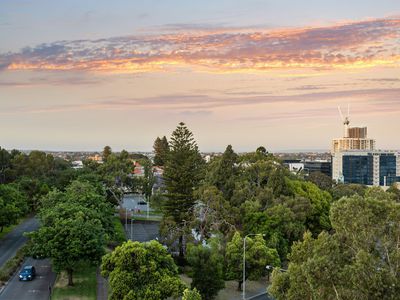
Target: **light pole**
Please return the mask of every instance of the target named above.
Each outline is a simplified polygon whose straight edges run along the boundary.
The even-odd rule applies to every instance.
[[[131,221],[130,234],[130,238],[131,236],[130,240],[133,241],[133,218],[131,215]]]
[[[125,220],[125,230],[127,230],[127,217],[128,213],[127,212],[127,208],[125,208],[126,213],[125,216],[126,217]]]
[[[149,219],[149,199],[145,199],[148,201],[146,201],[147,209],[147,219]]]
[[[245,273],[245,264],[246,246],[246,238],[250,236],[256,236],[258,235],[265,236],[265,234],[248,234],[244,237],[243,244],[243,275],[242,282],[243,280],[242,287],[243,290],[242,295],[242,299],[244,300],[246,299],[245,294],[245,280],[246,282]]]

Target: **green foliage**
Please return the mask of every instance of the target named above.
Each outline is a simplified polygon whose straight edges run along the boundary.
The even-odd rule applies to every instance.
[[[212,233],[216,233],[221,232],[226,234],[235,229],[234,225],[235,221],[231,213],[233,208],[229,204],[224,198],[221,191],[218,190],[217,187],[204,185],[195,191],[195,198],[197,201],[193,211],[194,217],[191,226],[199,235],[200,242],[210,237]]]
[[[200,180],[203,176],[203,167],[204,163],[201,157],[196,143],[190,130],[186,127],[184,123],[180,123],[172,134],[171,139],[169,155],[165,166],[164,177],[167,191],[164,209],[164,216],[172,218],[178,227],[182,227],[186,221],[191,220],[191,214],[195,201],[193,192],[198,185]],[[184,255],[183,235],[179,236],[179,254],[182,259]]]
[[[112,150],[110,146],[106,145],[108,146],[105,146],[103,150],[102,155],[103,162],[106,162],[107,161],[109,156],[112,154]]]
[[[308,199],[301,197],[289,198],[291,197],[284,197],[275,200],[273,205],[269,207],[263,212],[259,212],[246,215],[244,231],[250,233],[261,233],[265,235],[265,239],[269,247],[277,249],[281,259],[285,260],[291,246],[293,242],[299,240],[306,230],[306,221],[312,210],[310,201]]]
[[[26,197],[23,193],[19,192],[18,187],[14,184],[0,184],[0,231],[2,231],[4,226],[8,226],[14,224],[18,221],[18,218],[26,214],[28,210]]]
[[[83,262],[88,262],[95,265],[99,262],[104,252],[104,233],[99,219],[92,219],[87,214],[90,210],[80,207],[76,204],[62,204],[56,208],[68,208],[66,213],[70,216],[61,215],[61,210],[49,210],[39,230],[35,232],[27,234],[31,238],[34,245],[32,251],[45,256],[51,258],[53,267],[58,272],[64,270],[69,274],[69,285],[73,285],[72,274]]]
[[[6,149],[2,149],[0,146],[0,184],[5,183],[6,181],[6,170],[10,167],[11,163],[11,159],[10,155]]]
[[[164,175],[165,182],[168,193],[165,208],[166,215],[173,217],[176,223],[180,224],[184,220],[188,218],[188,211],[193,207],[194,203],[193,191],[198,185],[203,174],[202,170],[203,164],[196,142],[194,140],[193,135],[185,125],[184,123],[180,123],[174,132],[172,133],[171,140],[170,150],[165,168]]]
[[[41,198],[47,194],[50,190],[48,185],[42,181],[38,180],[37,178],[33,178],[25,176],[21,176],[16,183],[18,184],[19,190],[23,191],[26,194],[28,203],[30,209],[36,211],[39,207],[40,198]]]
[[[97,193],[98,189],[87,182],[73,181],[66,189],[64,193],[55,189],[42,199],[42,208],[39,215],[42,227],[40,227],[38,231],[27,234],[32,239],[31,254],[51,258],[53,267],[57,271],[65,270],[68,274],[69,285],[73,285],[73,272],[83,263],[97,264],[104,253],[104,244],[109,234],[113,235],[113,210],[103,195]]]
[[[202,300],[200,293],[198,292],[196,288],[192,289],[190,289],[186,288],[183,293],[183,295],[182,300]]]
[[[313,183],[321,189],[329,192],[332,190],[333,182],[332,178],[329,176],[323,173],[319,172],[312,172],[307,176],[306,180],[311,182]]]
[[[91,185],[89,182],[74,181],[67,187],[65,192],[61,192],[57,190],[53,190],[41,200],[41,205],[45,213],[49,210],[57,209],[57,204],[66,203],[80,207],[86,208],[93,212],[98,220],[100,220],[102,227],[106,233],[110,234],[114,231],[113,220],[113,210],[111,205],[106,200],[105,196],[98,193],[99,191],[96,186]]]
[[[266,265],[279,266],[280,262],[279,256],[276,250],[267,247],[263,238],[259,235],[252,238],[247,236],[246,240],[246,280],[248,279],[257,280],[264,274]],[[225,275],[227,280],[236,280],[238,283],[238,289],[240,289],[243,282],[242,278],[243,270],[243,240],[238,232],[236,232],[231,241],[227,244],[225,257],[226,267]]]
[[[119,155],[112,153],[107,156],[107,159],[98,168],[98,172],[100,175],[107,188],[114,189],[121,189],[125,186],[129,187],[133,190],[133,183],[129,175],[133,169],[133,164],[130,158],[125,155]]]
[[[51,299],[54,300],[77,299],[93,300],[97,299],[96,294],[97,281],[96,274],[97,267],[89,264],[82,264],[76,271],[74,276],[76,281],[74,286],[62,286],[59,282],[63,280],[64,274],[62,273],[57,276],[57,281],[52,292]]]
[[[20,267],[24,260],[27,253],[27,249],[29,248],[29,244],[25,244],[27,245],[22,246],[17,252],[15,256],[10,259],[1,267],[0,272],[0,281],[5,282],[7,282],[17,270]]]
[[[388,188],[386,192],[389,193],[391,193],[394,200],[397,200],[395,201],[400,202],[400,189],[394,184]]]
[[[237,174],[238,176],[239,169],[237,164],[238,160],[238,156],[233,150],[231,145],[228,145],[226,149],[221,157],[214,158],[209,167],[206,176],[206,181],[215,186],[222,192],[225,199],[231,199],[235,185],[235,181]]]
[[[128,300],[150,299],[157,300],[166,299],[172,296],[176,297],[182,293],[185,287],[178,277],[178,270],[172,258],[159,242],[153,241],[142,243],[129,241],[118,247],[112,252],[103,257],[101,268],[103,276],[108,277],[112,292],[110,298],[112,300]]]
[[[379,200],[384,200],[388,201],[395,200],[396,196],[392,193],[388,192],[390,193],[385,192],[381,187],[371,187],[366,190],[364,198],[371,198]]]
[[[157,137],[154,143],[153,147],[155,155],[154,158],[154,165],[159,166],[164,166],[166,162],[169,150],[169,145],[166,137],[164,135],[164,137],[160,139],[161,138]]]
[[[187,250],[187,260],[192,268],[192,276],[193,280],[191,286],[199,291],[202,296],[202,299],[209,300],[214,299],[218,292],[225,287],[223,269],[223,258],[218,248],[218,241],[211,241],[207,246],[189,244]]]
[[[114,229],[114,230],[113,234],[108,242],[108,246],[114,248],[119,245],[126,241],[126,234],[123,226],[119,217],[115,216],[113,221]]]
[[[338,200],[342,198],[343,197],[349,197],[355,195],[364,196],[367,189],[367,187],[363,185],[355,184],[337,184],[337,185],[333,187],[332,192],[333,198],[334,200]]]
[[[272,285],[270,292],[278,299],[323,299],[397,299],[400,291],[400,247],[398,241],[400,237],[400,205],[390,200],[380,200],[369,197],[363,198],[357,195],[349,198],[344,198],[333,204],[330,217],[334,233],[330,235],[323,231],[315,240],[310,233],[305,234],[302,242],[296,242],[292,249],[288,271],[285,275],[274,271]]]
[[[285,177],[285,173],[282,167],[278,167],[273,171],[271,175],[268,179],[268,184],[267,186],[271,188],[275,197],[280,197],[278,196],[284,195],[288,196],[292,194],[292,192],[287,183],[287,179]]]
[[[311,214],[307,216],[306,225],[309,230],[315,235],[319,233],[323,230],[329,230],[331,227],[330,223],[329,216],[330,205],[332,201],[332,197],[328,192],[320,190],[316,185],[310,182],[299,181],[291,180],[289,183],[290,186],[295,195],[309,199],[311,204],[312,209]]]

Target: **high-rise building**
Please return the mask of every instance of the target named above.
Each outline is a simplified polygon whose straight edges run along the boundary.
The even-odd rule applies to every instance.
[[[332,178],[338,182],[347,183],[354,183],[375,186],[388,186],[396,182],[400,182],[400,154],[395,151],[367,151],[354,150],[350,151],[335,152],[332,157]]]
[[[340,138],[333,139],[332,143],[331,152],[333,154],[340,151],[355,150],[375,150],[375,140],[367,138],[367,127],[349,127],[350,121],[348,116],[344,118],[339,107],[339,111],[342,117],[344,129],[344,137]]]
[[[349,127],[349,115],[345,118],[342,116],[344,128],[344,137],[332,140],[332,178],[338,182],[347,183],[354,183],[375,186],[388,186],[396,182],[400,182],[400,154],[396,151],[389,151],[375,150],[375,140],[367,138],[367,127]]]

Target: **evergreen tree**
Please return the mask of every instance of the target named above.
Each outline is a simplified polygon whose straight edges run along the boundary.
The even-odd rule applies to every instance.
[[[229,200],[232,196],[235,188],[235,177],[238,172],[238,168],[236,164],[238,160],[238,156],[233,150],[231,145],[228,145],[221,158],[218,158],[216,162],[210,171],[209,175],[211,183],[217,187],[223,194],[225,198]]]
[[[102,153],[102,157],[103,161],[107,161],[107,158],[112,154],[112,150],[110,146],[105,146]]]
[[[213,239],[207,246],[188,244],[187,258],[192,268],[193,273],[191,287],[198,290],[204,300],[213,300],[220,290],[225,286],[223,270],[223,258],[218,249],[219,241]]]
[[[160,166],[164,166],[166,161],[169,150],[169,145],[166,137],[164,136],[161,140],[158,136],[156,139],[153,146],[154,151],[155,155],[154,160],[154,165]]]
[[[171,147],[165,167],[164,176],[167,192],[167,199],[165,205],[165,217],[171,217],[179,228],[183,228],[186,221],[190,220],[192,214],[190,213],[195,203],[193,192],[198,185],[203,175],[203,166],[204,164],[199,152],[198,147],[194,139],[191,131],[181,122],[171,136]],[[184,255],[183,240],[183,232],[179,237],[179,252],[181,259]]]

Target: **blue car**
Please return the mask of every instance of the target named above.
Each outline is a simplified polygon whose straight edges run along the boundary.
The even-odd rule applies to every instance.
[[[35,267],[33,266],[24,266],[22,270],[20,271],[19,276],[19,280],[22,281],[28,281],[33,280],[36,274]]]

